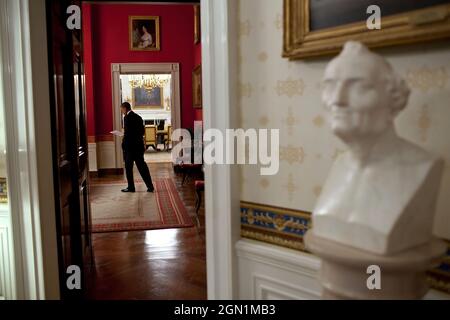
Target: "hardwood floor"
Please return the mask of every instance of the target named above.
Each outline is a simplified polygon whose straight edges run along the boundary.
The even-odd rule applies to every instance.
[[[177,300],[206,299],[206,258],[203,205],[200,211],[201,228],[173,229],[97,234],[93,234],[93,242],[96,265],[95,276],[89,279],[88,299],[119,299],[123,300],[134,299],[145,300],[150,299]],[[195,198],[194,181],[188,181],[185,186],[181,186],[181,177],[174,174],[171,163],[152,163],[148,165],[153,178],[173,177],[183,201],[190,214],[195,215]],[[103,183],[124,181],[124,176],[109,176],[91,179],[91,183]],[[140,180],[139,174],[135,171],[135,179]]]

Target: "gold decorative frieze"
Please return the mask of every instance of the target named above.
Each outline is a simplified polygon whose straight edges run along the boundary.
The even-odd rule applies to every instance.
[[[255,232],[244,227],[241,230],[241,236],[245,238],[256,240],[273,244],[284,247],[301,251],[305,251],[305,247],[303,242],[287,239],[272,235],[259,232]]]
[[[302,211],[257,204],[246,202],[241,202],[241,236],[256,240],[263,241],[290,248],[300,250],[305,250],[303,242],[303,237],[306,231],[310,226],[311,222],[310,217],[310,213]]]

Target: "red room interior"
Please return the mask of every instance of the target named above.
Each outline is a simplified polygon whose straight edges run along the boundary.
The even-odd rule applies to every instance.
[[[192,70],[201,63],[201,44],[194,44],[194,10],[193,5],[159,5],[119,4],[83,4],[83,34],[86,83],[86,95],[88,130],[89,140],[93,142],[112,138],[109,132],[113,129],[112,98],[111,63],[170,62],[180,64],[181,80],[181,115],[183,128],[193,128],[194,120],[202,120],[202,110],[193,108],[192,104]],[[128,16],[160,16],[160,29],[161,51],[129,51]]]

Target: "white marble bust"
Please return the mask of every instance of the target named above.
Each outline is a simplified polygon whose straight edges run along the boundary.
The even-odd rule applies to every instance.
[[[395,130],[394,119],[406,106],[409,95],[409,90],[406,84],[393,70],[384,58],[370,51],[359,42],[348,42],[341,53],[327,65],[324,77],[324,88],[322,98],[329,113],[332,132],[348,146],[348,151],[340,155],[333,165],[313,214],[313,231],[317,236],[377,254],[390,255],[425,243],[431,240],[436,201],[440,188],[440,184],[444,162],[418,146],[399,137]]]

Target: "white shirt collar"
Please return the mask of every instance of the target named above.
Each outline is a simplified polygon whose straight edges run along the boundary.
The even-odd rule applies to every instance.
[[[131,112],[133,111],[131,110],[129,110],[126,115],[127,115]]]

